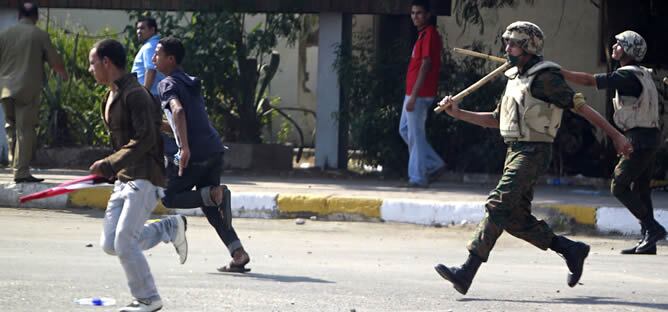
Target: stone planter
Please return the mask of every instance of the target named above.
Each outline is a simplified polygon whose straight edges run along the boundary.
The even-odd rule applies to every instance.
[[[258,144],[224,143],[230,148],[225,152],[224,159],[224,169],[261,170],[292,170],[293,150],[291,146],[276,144]],[[113,152],[110,148],[102,147],[65,147],[63,148],[44,148],[38,149],[32,162],[33,166],[41,168],[55,168],[88,169],[93,162],[109,155]]]
[[[255,144],[233,143],[224,143],[229,149],[225,151],[224,160],[224,169],[242,169],[265,170],[291,170],[293,161],[293,147],[280,144]]]
[[[92,163],[109,155],[112,153],[111,148],[103,147],[64,147],[60,148],[41,148],[37,150],[31,164],[36,167],[47,168],[59,168],[82,169],[88,169]]]

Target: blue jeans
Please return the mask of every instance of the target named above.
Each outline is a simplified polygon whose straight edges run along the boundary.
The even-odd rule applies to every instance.
[[[182,176],[178,176],[178,168],[170,158],[167,166],[168,184],[165,192],[165,196],[162,201],[166,208],[201,208],[209,222],[228,249],[231,256],[236,249],[243,247],[234,228],[228,229],[224,226],[224,222],[216,204],[210,198],[210,188],[220,185],[220,178],[223,168],[222,153],[216,153],[206,160],[198,162],[192,162],[185,168]],[[197,190],[192,190],[194,186]]]
[[[160,195],[160,189],[147,180],[140,179],[124,183],[117,180],[115,184],[105,212],[103,230],[100,243],[106,254],[118,256],[126,275],[131,293],[134,298],[154,300],[160,299],[153,277],[142,251],[149,249],[161,242],[169,242],[175,237],[177,224],[174,217],[169,218],[150,224],[145,224],[155,207]]]
[[[434,98],[420,97],[417,98],[414,111],[410,112],[406,111],[406,106],[409,96],[405,96],[404,100],[399,129],[399,133],[408,146],[409,154],[408,172],[409,182],[421,185],[425,185],[429,184],[428,175],[444,166],[444,162],[441,157],[437,154],[428,142],[426,136],[425,125],[428,111],[432,106]]]

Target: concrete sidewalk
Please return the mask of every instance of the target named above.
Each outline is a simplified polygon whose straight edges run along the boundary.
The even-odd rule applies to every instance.
[[[238,174],[224,175],[223,180],[233,192],[232,207],[236,216],[262,218],[293,217],[308,217],[315,216],[332,220],[359,220],[399,222],[432,225],[442,225],[468,223],[476,223],[483,217],[485,198],[494,185],[495,179],[468,178],[468,180],[484,180],[486,183],[467,183],[439,182],[426,189],[412,189],[400,187],[400,181],[343,177],[337,178],[307,177],[291,174],[266,176],[245,173]],[[594,226],[598,231],[630,234],[639,232],[639,226],[632,216],[606,189],[581,186],[561,186],[539,185],[536,190],[534,201],[534,210],[568,217],[581,224]],[[22,205],[18,204],[18,197],[48,188],[89,173],[81,170],[34,170],[32,174],[46,179],[44,183],[24,184],[14,184],[10,171],[0,168],[0,206],[53,208],[84,207],[104,209],[112,187],[80,190],[67,195],[29,202]],[[668,226],[668,192],[656,191],[653,195],[656,219]],[[201,215],[201,209],[175,209],[176,214]],[[164,207],[160,206],[155,213],[170,213]]]

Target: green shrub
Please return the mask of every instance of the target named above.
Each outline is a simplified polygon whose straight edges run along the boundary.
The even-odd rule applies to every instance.
[[[88,71],[89,65],[88,54],[93,44],[101,38],[111,36],[108,32],[98,36],[92,36],[82,29],[78,29],[74,32],[54,25],[49,25],[48,30],[52,42],[64,60],[66,69],[70,77],[69,81],[63,81],[54,74],[52,70],[47,70],[47,83],[44,87],[42,102],[40,109],[40,121],[37,129],[40,145],[55,146],[74,146],[78,145],[91,146],[108,145],[108,138],[101,118],[99,106],[105,93],[106,88],[97,84],[92,76]]]
[[[199,77],[202,81],[202,90],[210,118],[213,124],[222,134],[225,140],[234,142],[259,143],[263,141],[262,130],[267,123],[270,116],[263,115],[263,109],[260,104],[266,95],[267,87],[279,67],[280,57],[273,49],[281,38],[286,39],[289,44],[294,43],[300,32],[301,19],[299,15],[291,14],[265,14],[263,20],[247,31],[246,20],[254,14],[235,13],[223,11],[183,13],[150,12],[158,22],[161,36],[173,35],[181,40],[186,48],[186,56],[182,65],[187,72]],[[132,21],[149,12],[133,11],[129,13]],[[134,25],[128,25],[128,37],[134,37]]]

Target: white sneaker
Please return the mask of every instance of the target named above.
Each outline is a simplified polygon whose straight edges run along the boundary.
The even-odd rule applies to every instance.
[[[176,233],[172,241],[173,244],[179,257],[180,263],[183,264],[186,262],[188,253],[188,245],[185,233],[187,229],[187,222],[186,217],[181,215],[176,215],[178,216],[173,216],[177,225]]]
[[[147,300],[143,300],[135,299],[134,301],[125,307],[119,309],[119,312],[152,312],[157,311],[162,309],[162,302],[160,299],[151,301]]]

